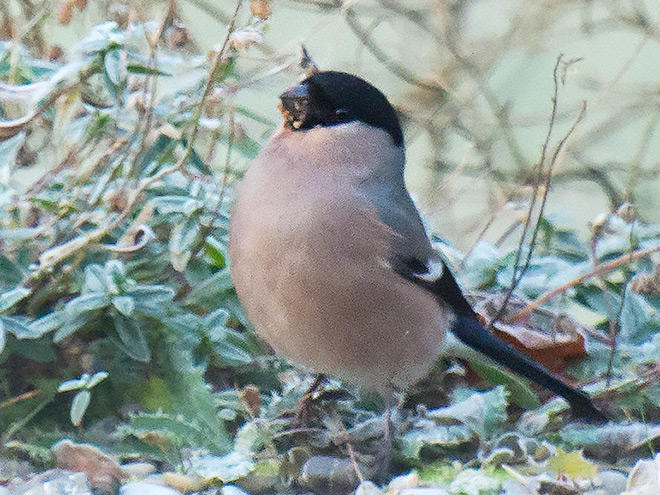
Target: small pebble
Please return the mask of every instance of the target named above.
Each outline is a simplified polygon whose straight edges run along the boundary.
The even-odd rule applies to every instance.
[[[614,495],[617,495],[626,491],[627,483],[627,477],[619,471],[606,469],[599,471],[599,476],[600,480],[599,487],[606,493]]]
[[[131,478],[143,479],[150,474],[156,472],[156,467],[150,463],[146,462],[130,462],[132,463],[123,464],[121,467],[124,472]]]
[[[383,495],[383,492],[371,481],[363,481],[357,488],[354,493],[354,495]]]
[[[388,490],[391,492],[397,493],[405,488],[416,487],[419,485],[419,476],[415,471],[411,471],[411,472],[405,475],[397,476],[391,480],[388,486]]]
[[[135,482],[129,482],[122,486],[119,491],[119,495],[181,495],[181,492],[169,487],[150,483],[142,481]]]
[[[199,476],[193,476],[172,472],[166,472],[162,474],[162,479],[165,484],[176,489],[181,492],[187,493],[200,491],[208,485],[205,480]]]
[[[220,491],[220,495],[251,495],[248,493],[234,485],[224,485]]]
[[[52,469],[34,476],[28,481],[12,487],[11,495],[60,495],[64,494],[91,495],[92,493],[87,477],[84,473],[74,472],[58,469]]]
[[[399,492],[398,495],[449,495],[449,492],[445,491],[444,489],[431,487],[414,487],[412,488],[407,488]]]
[[[359,481],[352,462],[348,459],[344,458],[328,456],[311,456],[304,464],[301,469],[301,474],[300,481],[303,486],[314,491],[336,493],[346,493],[354,490],[357,486]]]

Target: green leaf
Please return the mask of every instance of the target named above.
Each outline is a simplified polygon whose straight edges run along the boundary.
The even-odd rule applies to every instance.
[[[447,424],[455,421],[459,421],[467,426],[482,439],[488,439],[498,434],[506,424],[507,416],[506,412],[507,402],[507,394],[503,386],[499,386],[489,392],[474,392],[466,399],[446,407],[428,411],[427,417],[434,420],[438,423]]]
[[[214,83],[219,83],[223,81],[233,72],[236,65],[236,56],[232,56],[225,61],[217,65],[216,69],[212,75],[212,79]]]
[[[133,297],[129,296],[117,296],[112,299],[112,305],[123,315],[129,317],[131,316],[135,308],[135,303]]]
[[[217,272],[193,288],[186,298],[186,304],[198,304],[202,305],[207,302],[219,299],[221,295],[233,287],[233,283],[231,277],[229,269],[226,268]]]
[[[10,308],[31,293],[30,289],[22,287],[17,287],[1,294],[0,295],[0,311],[4,311]]]
[[[548,467],[557,474],[568,475],[571,479],[575,480],[579,478],[587,479],[595,477],[598,473],[598,466],[584,458],[581,450],[575,451],[568,453],[559,447],[555,456],[551,457],[548,461]]]
[[[89,374],[85,373],[80,378],[67,380],[61,383],[57,388],[57,390],[59,393],[82,389],[86,388],[90,378]]]
[[[75,426],[79,426],[82,422],[83,417],[89,405],[91,398],[91,393],[87,390],[81,390],[74,396],[71,407],[70,412],[70,417],[71,423]]]
[[[36,335],[41,336],[48,332],[53,331],[61,325],[63,318],[62,312],[54,312],[46,315],[30,323],[30,328]]]
[[[220,269],[225,268],[227,258],[225,245],[213,236],[207,236],[205,243],[205,251],[211,260],[213,268]]]
[[[82,292],[85,293],[89,292],[104,293],[109,293],[111,286],[111,282],[104,268],[98,264],[91,264],[85,267],[84,276],[85,278]]]
[[[104,371],[99,371],[92,376],[86,386],[87,389],[91,389],[100,383],[104,380],[109,376],[109,373]]]
[[[17,339],[32,339],[40,337],[42,335],[33,330],[27,320],[28,319],[11,316],[0,315],[0,320],[3,324],[5,331],[13,333]]]
[[[541,404],[537,396],[526,381],[517,375],[502,368],[498,365],[487,362],[482,362],[470,361],[470,365],[475,372],[482,378],[490,383],[497,385],[504,385],[509,393],[509,401],[525,409],[537,409]]]
[[[212,175],[213,171],[199,155],[192,149],[190,155],[189,159],[191,165],[196,169],[203,174],[208,175]],[[189,142],[185,139],[182,139],[182,144],[187,148]]]
[[[142,153],[135,167],[135,172],[143,174],[147,169],[151,170],[154,164],[160,164],[173,159],[173,151],[175,148],[177,141],[170,137],[163,134],[160,134],[153,144]],[[151,201],[156,202],[162,198],[156,197]]]
[[[411,459],[418,459],[423,448],[436,454],[434,457],[440,457],[449,449],[453,450],[458,446],[471,442],[475,436],[474,432],[464,425],[438,425],[430,419],[423,419],[415,422],[411,430],[401,438],[401,452],[404,457]]]
[[[654,319],[655,311],[653,307],[649,304],[643,296],[628,289],[626,289],[620,315],[620,335],[625,342],[632,344],[641,344],[647,341],[652,337],[652,333],[657,330],[651,323]]]
[[[199,226],[197,220],[194,216],[192,216],[185,219],[174,227],[171,234],[169,245],[170,252],[176,254],[181,254],[190,249],[195,241],[199,233]]]
[[[151,354],[148,343],[143,330],[135,319],[125,317],[124,315],[114,312],[112,316],[116,331],[120,341],[119,346],[127,355],[139,362],[149,362],[151,359]]]
[[[3,141],[0,141],[0,185],[7,185],[13,168],[15,164],[17,155],[22,146],[24,145],[26,136],[25,132],[20,132],[12,137]]]
[[[109,305],[111,301],[110,296],[105,293],[101,293],[93,292],[95,293],[84,294],[73,299],[66,304],[64,312],[69,318],[82,313],[97,310],[105,307]]]
[[[59,342],[87,324],[94,315],[94,312],[83,312],[73,315],[63,317],[63,322],[59,329],[55,333],[53,337],[54,344]]]
[[[202,207],[202,203],[196,199],[186,196],[176,196],[171,195],[167,196],[163,196],[155,198],[150,202],[159,212],[163,214],[180,213],[187,216],[190,215]]]
[[[151,75],[164,76],[172,77],[174,75],[169,73],[150,67],[138,64],[132,64],[128,63],[126,67],[127,72],[135,74]]]
[[[4,255],[0,254],[0,287],[12,287],[21,283],[24,277],[24,273],[20,265],[16,263]]]

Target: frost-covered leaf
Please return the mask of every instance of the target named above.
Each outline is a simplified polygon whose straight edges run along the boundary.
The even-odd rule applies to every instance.
[[[186,196],[161,196],[153,199],[150,203],[163,214],[180,213],[187,216],[190,215],[202,206],[202,204],[199,200]]]
[[[627,491],[627,495],[656,495],[660,493],[660,454],[656,454],[654,458],[650,460],[638,460],[628,476]]]
[[[500,492],[500,481],[492,477],[481,471],[473,469],[468,469],[460,472],[450,484],[449,489],[453,494],[460,495],[494,495]]]
[[[71,318],[79,314],[103,308],[109,305],[111,301],[110,296],[105,293],[88,293],[75,298],[68,302],[65,308],[65,313],[67,318]]]
[[[197,474],[210,481],[215,480],[225,483],[233,481],[248,475],[255,467],[251,457],[236,451],[232,451],[227,454],[222,456],[203,456],[195,458],[191,460],[191,469]]]
[[[655,310],[646,300],[643,296],[627,289],[624,296],[623,306],[620,313],[620,336],[625,342],[633,344],[640,344],[650,339],[653,332],[657,332],[660,326],[660,321]]]
[[[172,231],[169,244],[169,249],[172,257],[178,257],[176,263],[173,259],[173,265],[176,264],[177,271],[183,271],[188,260],[187,257],[183,263],[180,259],[182,255],[189,253],[199,233],[199,225],[197,220],[193,215],[187,218],[175,225]]]
[[[93,292],[98,293],[106,293],[111,292],[112,286],[112,281],[108,276],[104,267],[98,264],[91,264],[87,266],[86,265],[84,273],[85,279],[82,292],[85,293]]]
[[[62,322],[58,329],[53,336],[53,342],[57,343],[72,334],[90,321],[95,314],[92,312],[82,312],[72,316],[64,315],[62,319]]]
[[[559,433],[561,440],[572,448],[583,449],[593,456],[602,457],[614,456],[614,458],[622,458],[631,455],[632,451],[643,446],[660,436],[660,425],[641,423],[617,424],[610,423],[601,426],[595,425],[570,425],[563,428]]]
[[[12,333],[17,339],[32,339],[40,337],[41,334],[33,329],[26,318],[2,315],[0,315],[0,321],[3,325],[5,331]]]
[[[121,85],[125,75],[125,68],[122,59],[121,54],[119,50],[111,50],[106,53],[104,59],[104,70],[107,78],[113,87],[113,92]]]
[[[209,301],[213,300],[217,300],[221,298],[222,294],[232,288],[233,284],[229,270],[225,268],[225,269],[218,271],[191,290],[186,299],[186,304],[208,304]]]
[[[33,321],[29,324],[32,330],[37,336],[41,336],[46,333],[54,330],[58,328],[62,323],[63,315],[61,312],[53,312]]]
[[[426,448],[436,456],[441,457],[443,451],[474,441],[475,434],[470,428],[464,425],[438,425],[433,421],[426,419],[416,421],[411,430],[401,438],[401,451],[403,456],[412,459],[419,458],[422,449]]]
[[[112,317],[119,340],[118,345],[127,355],[139,362],[149,362],[151,359],[151,352],[144,331],[136,320],[125,316],[116,312]]]
[[[86,386],[87,389],[90,389],[94,387],[100,383],[104,380],[109,376],[109,373],[108,373],[104,371],[99,371],[94,374],[89,380],[88,384]]]
[[[58,386],[57,391],[61,393],[74,390],[78,390],[86,387],[88,383],[90,378],[89,374],[85,373],[80,378],[67,380],[63,382]]]
[[[70,414],[70,418],[71,422],[74,426],[78,426],[82,423],[82,419],[89,405],[91,398],[91,393],[87,390],[80,390],[74,397],[71,405]]]
[[[15,164],[17,154],[25,142],[26,135],[24,132],[20,132],[9,139],[0,140],[0,186],[5,186],[9,185],[12,170]]]
[[[135,303],[133,297],[129,296],[117,296],[112,299],[112,305],[123,315],[129,317],[131,316],[135,307]]]
[[[484,439],[491,437],[499,433],[506,422],[507,393],[501,385],[488,392],[475,392],[464,400],[446,407],[428,411],[427,417],[434,420],[438,423],[445,424],[452,421],[458,421],[468,427],[476,434]]]
[[[123,45],[126,38],[115,21],[108,21],[94,26],[86,37],[77,44],[76,49],[85,53],[90,53],[103,51],[111,47]]]
[[[27,288],[23,287],[17,287],[1,294],[0,295],[0,312],[7,310],[30,294],[31,290]]]

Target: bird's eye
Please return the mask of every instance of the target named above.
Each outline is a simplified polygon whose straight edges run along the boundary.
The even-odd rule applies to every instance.
[[[348,111],[345,110],[341,108],[335,110],[335,117],[339,120],[347,120],[349,117]]]

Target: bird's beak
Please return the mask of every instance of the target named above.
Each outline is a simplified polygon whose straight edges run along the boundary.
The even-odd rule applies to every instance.
[[[299,84],[284,91],[280,96],[281,103],[280,108],[286,125],[294,129],[298,129],[303,126],[308,116],[309,108],[309,93],[306,84]]]

